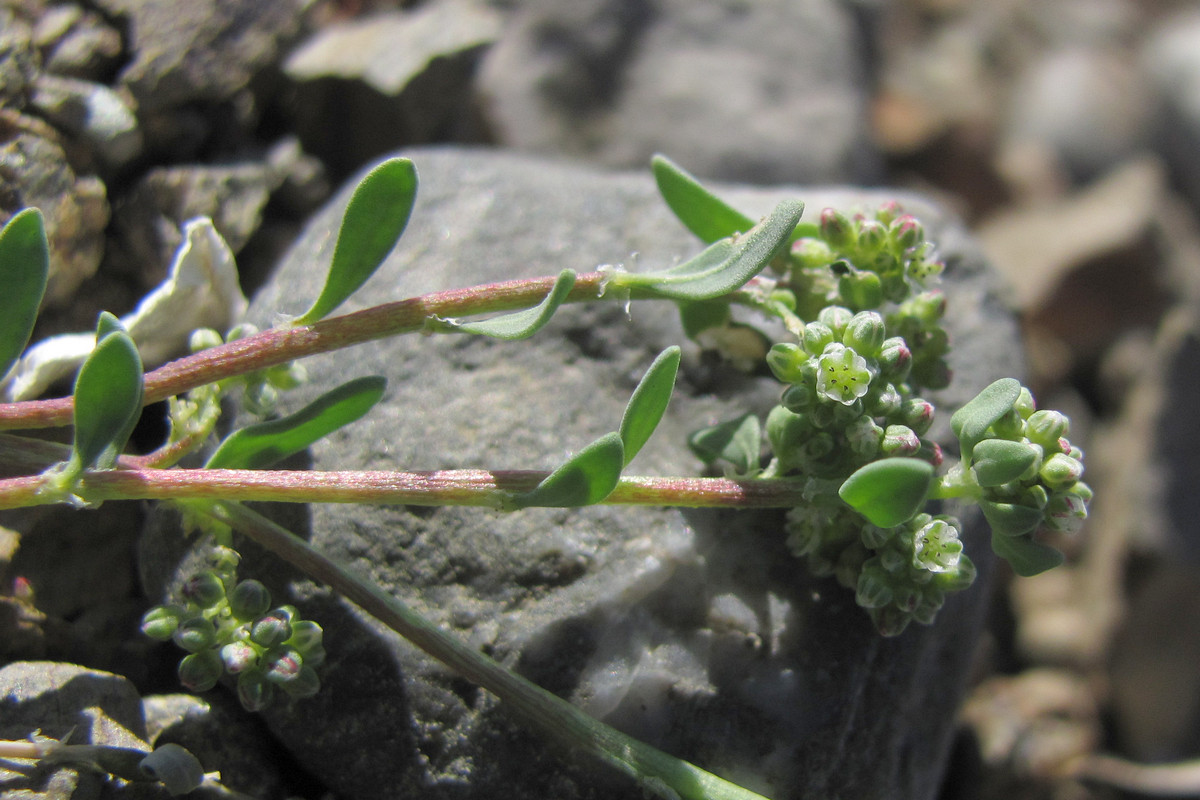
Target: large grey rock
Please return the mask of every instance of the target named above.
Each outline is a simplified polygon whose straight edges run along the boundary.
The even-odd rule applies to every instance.
[[[571,3],[538,0],[522,3],[509,30],[485,57],[479,84],[489,122],[502,145],[542,153],[582,156],[610,166],[633,167],[643,163],[661,149],[703,176],[768,183],[804,181],[872,181],[876,165],[866,125],[866,53],[851,10],[832,0],[697,3],[690,0],[591,0]]]
[[[632,734],[780,800],[803,797],[934,797],[986,597],[986,580],[949,602],[936,625],[882,640],[846,589],[810,578],[784,547],[780,513],[705,513],[608,507],[499,514],[480,509],[318,507],[294,510],[287,522],[316,545],[498,660]],[[291,407],[349,377],[378,372],[389,379],[387,397],[368,418],[312,448],[311,464],[318,469],[550,468],[566,453],[614,427],[636,379],[660,349],[684,341],[675,311],[669,305],[612,303],[562,309],[548,329],[522,344],[455,336],[400,338],[308,361],[312,384],[287,399]],[[326,627],[328,659],[318,697],[265,712],[272,730],[300,760],[339,795],[357,798],[629,798],[637,789],[516,725],[496,699],[455,676],[324,590],[296,579],[283,594]],[[659,267],[700,250],[658,199],[649,173],[607,174],[561,163],[487,152],[411,151],[423,180],[416,211],[399,248],[349,307],[484,282],[622,262],[635,269]],[[951,265],[952,325],[959,339],[951,404],[1019,367],[1014,324],[995,301],[993,279],[961,228],[930,203],[911,196],[904,202],[923,217]],[[687,432],[746,409],[765,411],[778,395],[778,383],[715,365],[687,346],[680,382],[663,424],[630,469],[639,474],[695,474],[700,466],[683,445]],[[344,192],[313,221],[253,305],[252,318],[262,325],[303,310],[319,288],[348,192]],[[824,206],[875,206],[883,193],[806,188],[785,192],[808,200],[810,219]],[[177,532],[148,536],[143,569],[152,588],[170,577],[161,552]],[[786,193],[728,186],[721,193],[751,214],[763,213]],[[985,538],[973,529],[966,546],[986,578],[992,561]],[[272,561],[245,545],[246,566]]]

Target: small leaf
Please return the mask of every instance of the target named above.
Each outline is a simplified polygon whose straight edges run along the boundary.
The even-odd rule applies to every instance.
[[[951,428],[960,442],[963,459],[969,461],[974,448],[985,436],[988,428],[1013,408],[1021,392],[1021,383],[1014,378],[1003,378],[992,383],[957,411],[951,418]]]
[[[985,487],[994,487],[1020,478],[1034,463],[1038,458],[1038,451],[1026,443],[1003,439],[986,439],[977,443],[973,450],[971,467],[979,484]]]
[[[760,465],[761,441],[761,422],[752,412],[695,432],[688,438],[688,446],[707,466],[720,459],[730,463],[738,475],[756,474]]]
[[[139,353],[132,340],[112,315],[106,312],[100,316],[98,343],[79,370],[74,389],[74,428],[73,461],[77,469],[110,468],[123,448],[141,414],[143,391],[143,367]]]
[[[660,192],[670,209],[689,230],[707,244],[740,232],[748,231],[754,224],[753,220],[730,206],[707,190],[691,175],[662,155],[655,155],[652,159],[652,170]]]
[[[1010,537],[1016,537],[1031,533],[1037,529],[1044,519],[1043,510],[1033,507],[1008,503],[1002,503],[981,499],[979,505],[994,534]]]
[[[547,324],[574,286],[576,274],[573,270],[568,269],[561,272],[551,290],[538,306],[520,311],[476,322],[465,322],[442,320],[456,331],[473,334],[483,335],[506,340],[519,340],[531,336]]]
[[[323,318],[340,305],[372,275],[391,251],[406,227],[412,210],[418,183],[416,170],[411,161],[403,158],[394,158],[383,162],[368,173],[356,188],[344,214],[326,283],[317,299],[309,310],[295,320],[296,325],[310,324]]]
[[[890,528],[908,521],[924,506],[934,474],[932,465],[920,459],[896,457],[879,460],[866,464],[851,475],[839,488],[839,496],[849,505],[879,528]]]
[[[788,200],[782,202],[760,223],[739,236],[718,241],[687,262],[658,273],[617,273],[612,276],[612,286],[636,288],[665,298],[688,301],[709,300],[735,291],[766,267],[784,248],[803,211],[803,202]]]
[[[302,409],[286,417],[255,424],[234,432],[224,440],[205,465],[209,468],[234,469],[263,469],[307,447],[323,437],[360,418],[376,405],[382,397],[386,384],[385,378],[377,376],[368,376],[349,381],[324,394]]]
[[[613,432],[601,437],[584,448],[551,473],[531,491],[515,495],[510,499],[510,507],[514,509],[533,507],[578,507],[598,503],[608,496],[617,485],[625,461],[622,440],[619,433]]]
[[[1022,577],[1031,577],[1060,565],[1064,560],[1063,554],[1055,549],[1035,541],[1028,535],[1012,537],[993,532],[991,539],[992,547],[995,553],[1009,562],[1016,574]]]
[[[619,431],[624,449],[624,465],[628,464],[640,450],[659,423],[666,409],[673,391],[681,356],[681,348],[674,346],[663,351],[650,366],[633,392],[625,409]]]
[[[46,287],[49,267],[49,252],[42,214],[38,209],[30,208],[16,213],[0,231],[0,283],[5,289],[0,295],[0,378],[7,374],[28,343]]]

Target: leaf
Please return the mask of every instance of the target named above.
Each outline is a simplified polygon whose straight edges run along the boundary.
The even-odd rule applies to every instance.
[[[37,209],[29,208],[14,215],[0,231],[0,283],[5,289],[0,295],[0,377],[6,375],[21,354],[29,340],[46,287],[49,267],[49,252],[42,213]]]
[[[1044,519],[1044,514],[1041,509],[1009,503],[1000,503],[980,498],[979,505],[994,534],[1010,537],[1016,537],[1031,533],[1037,529]]]
[[[80,368],[74,388],[74,427],[73,462],[78,469],[111,468],[140,417],[143,394],[143,365],[136,346],[115,317],[106,312],[101,315],[96,346]]]
[[[531,491],[515,495],[510,499],[510,507],[514,509],[533,507],[579,507],[598,503],[608,496],[617,485],[625,462],[623,445],[620,433],[612,432],[601,437],[584,448],[551,473]]]
[[[691,175],[663,155],[655,155],[651,162],[653,173],[660,192],[670,209],[689,230],[707,244],[740,232],[748,231],[754,224],[753,220],[730,206],[707,190]]]
[[[309,446],[321,438],[362,417],[380,401],[386,386],[385,378],[377,376],[368,376],[349,381],[324,394],[302,409],[284,418],[258,423],[236,431],[226,438],[210,458],[205,466],[209,468],[236,469],[263,469]]]
[[[926,461],[913,458],[885,458],[865,465],[852,474],[839,489],[839,497],[875,525],[882,528],[890,528],[904,523],[917,514],[924,505],[934,476],[934,467]]]
[[[951,426],[955,436],[959,439],[963,459],[969,461],[974,448],[986,435],[987,429],[1013,408],[1020,395],[1021,383],[1014,378],[1003,378],[992,383],[957,411],[951,418]]]
[[[688,446],[707,466],[720,459],[733,465],[735,473],[739,475],[749,475],[758,472],[761,449],[761,424],[757,416],[750,412],[741,416],[695,432],[688,438]]]
[[[665,412],[673,391],[681,357],[680,347],[672,346],[661,352],[645,373],[632,394],[624,412],[619,432],[624,447],[624,465],[628,465],[640,450],[657,426]]]
[[[520,311],[476,322],[465,322],[442,320],[456,331],[473,334],[484,335],[507,340],[519,340],[531,336],[547,324],[574,286],[576,274],[573,270],[567,269],[561,272],[551,290],[538,306]]]
[[[393,248],[407,225],[414,203],[418,180],[415,168],[409,159],[394,158],[383,162],[368,173],[355,189],[344,214],[327,279],[319,296],[311,308],[294,321],[297,325],[311,324],[328,315],[360,287],[377,269]]]
[[[803,202],[787,200],[777,205],[770,215],[740,236],[720,240],[690,260],[665,271],[654,273],[615,273],[611,280],[612,286],[641,289],[665,298],[688,301],[707,300],[722,296],[739,288],[761,271],[786,247],[789,237],[803,210]]]
[[[1020,478],[1034,463],[1038,458],[1038,451],[1026,443],[1003,439],[985,439],[974,446],[972,457],[972,469],[979,484],[985,487],[997,486]]]
[[[991,539],[992,547],[995,553],[1009,562],[1016,574],[1022,577],[1031,577],[1060,565],[1064,560],[1063,554],[1055,549],[1035,541],[1028,535],[1013,537],[1006,536],[993,532]]]
[[[679,306],[682,325],[685,333],[690,339],[695,340],[699,334],[707,330],[725,326],[731,318],[730,303],[724,299],[692,302],[679,302]]]

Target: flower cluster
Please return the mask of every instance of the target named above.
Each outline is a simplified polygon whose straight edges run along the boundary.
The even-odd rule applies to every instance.
[[[273,608],[269,590],[257,580],[237,580],[236,569],[241,556],[228,547],[216,547],[209,555],[210,566],[182,584],[177,602],[153,607],[143,616],[142,631],[154,640],[172,640],[189,654],[181,660],[178,671],[181,684],[196,693],[213,688],[224,674],[236,676],[237,697],[247,710],[257,711],[269,706],[279,689],[292,698],[313,697],[321,685],[315,670],[325,659],[321,627],[313,621],[301,619],[295,606],[286,605]]]

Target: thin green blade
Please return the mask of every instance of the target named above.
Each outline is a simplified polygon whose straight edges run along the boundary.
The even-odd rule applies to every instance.
[[[49,252],[42,214],[38,209],[28,208],[14,215],[0,232],[0,283],[5,287],[0,296],[0,377],[6,375],[21,354],[29,340],[46,287],[49,267]]]
[[[226,438],[206,463],[206,468],[235,469],[263,469],[309,446],[316,441],[363,416],[379,402],[387,385],[385,379],[378,376],[368,376],[349,381],[326,393],[302,409],[284,418],[255,424],[236,431]]]
[[[707,190],[690,174],[663,155],[655,155],[652,159],[652,170],[661,195],[669,207],[686,228],[707,244],[738,233],[748,231],[754,224],[753,220],[730,206]]]
[[[358,185],[344,213],[326,283],[313,306],[296,320],[296,324],[310,324],[323,318],[339,306],[372,275],[391,251],[406,227],[414,204],[418,181],[416,170],[411,161],[403,158],[392,158],[378,165]]]
[[[737,475],[749,475],[758,471],[761,451],[761,422],[755,414],[749,412],[741,416],[694,432],[688,438],[689,449],[708,466],[719,459],[731,463]]]
[[[477,322],[440,321],[454,331],[488,336],[506,340],[518,340],[530,337],[548,323],[557,309],[567,297],[575,283],[576,273],[568,269],[561,272],[551,290],[539,305],[535,307]]]
[[[624,448],[624,464],[628,465],[652,434],[664,414],[672,394],[681,358],[680,347],[674,346],[665,350],[656,358],[642,378],[632,394],[624,412],[619,432]]]
[[[579,507],[598,503],[608,496],[618,484],[621,471],[625,463],[623,442],[619,433],[613,432],[601,437],[588,445],[551,473],[531,491],[515,495],[510,499],[510,508],[517,509],[532,507]]]
[[[143,394],[143,366],[136,345],[111,314],[98,325],[101,331],[96,346],[81,367],[76,380],[74,392],[74,431],[73,460],[80,469],[110,468],[123,448],[141,413]]]

